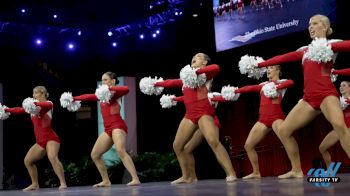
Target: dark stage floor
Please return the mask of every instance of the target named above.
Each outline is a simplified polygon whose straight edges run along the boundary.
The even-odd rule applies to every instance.
[[[217,195],[215,196],[224,195],[232,196],[239,195],[253,195],[257,196],[262,195],[294,195],[298,196],[305,195],[349,195],[350,189],[350,174],[338,174],[341,180],[339,184],[332,184],[328,187],[315,187],[315,185],[307,182],[306,178],[302,179],[290,179],[280,180],[276,177],[266,177],[259,180],[237,180],[236,182],[227,184],[224,180],[201,180],[194,184],[172,185],[168,182],[164,182],[144,183],[140,186],[133,187],[129,187],[125,185],[117,184],[109,188],[93,188],[89,186],[81,187],[70,187],[64,191],[60,191],[56,188],[45,189],[41,189],[37,191],[28,192],[16,191],[0,191],[0,196],[15,196],[19,195],[44,196],[53,196],[57,195],[62,196],[82,196],[92,196],[96,195],[103,196],[115,195],[122,196],[126,195],[139,196],[155,196],[162,195],[166,196],[177,195],[189,195],[194,196]]]

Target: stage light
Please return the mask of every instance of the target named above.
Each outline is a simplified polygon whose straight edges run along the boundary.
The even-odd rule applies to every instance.
[[[140,34],[139,38],[142,39],[144,39],[144,35],[142,34]]]
[[[112,36],[113,34],[113,32],[109,31],[108,34],[108,36]]]
[[[21,9],[22,14],[23,13],[26,13],[26,9]]]
[[[57,19],[59,17],[57,16],[59,15],[55,14],[54,13],[53,18]]]
[[[160,30],[156,30],[156,33],[159,34],[160,34]]]
[[[153,38],[156,38],[157,36],[156,32],[155,34],[154,32],[152,35]]]
[[[176,11],[175,14],[177,16],[180,14]]]
[[[74,43],[70,42],[68,43],[67,44],[67,49],[70,50],[74,50],[76,46],[75,45]]]
[[[77,33],[78,36],[81,36],[82,33],[80,29]]]
[[[112,42],[112,47],[117,47],[118,45],[118,43],[116,42]]]
[[[35,41],[36,45],[42,45],[43,42],[42,41],[40,38],[37,38]]]

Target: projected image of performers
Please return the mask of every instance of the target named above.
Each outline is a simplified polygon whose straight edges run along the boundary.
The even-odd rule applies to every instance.
[[[238,47],[290,33],[305,30],[308,26],[308,19],[313,15],[317,13],[327,15],[333,23],[336,16],[336,4],[335,0],[213,0],[213,13],[215,29],[216,49],[218,51],[223,51],[229,49]]]

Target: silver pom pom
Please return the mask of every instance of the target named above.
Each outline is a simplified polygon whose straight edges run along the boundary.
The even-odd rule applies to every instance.
[[[175,96],[173,95],[162,95],[162,97],[160,99],[160,104],[162,107],[163,108],[171,108],[171,107],[176,105],[177,103],[178,102],[174,100]]]
[[[141,79],[139,83],[139,87],[142,93],[146,94],[147,95],[160,95],[164,89],[164,87],[157,87],[153,85],[156,84],[154,83],[163,81],[163,79],[161,78],[156,78],[158,77],[153,78],[149,77],[145,77]]]
[[[336,82],[338,75],[339,74],[333,74],[334,69],[331,70],[330,78],[333,83]]]
[[[263,84],[262,90],[265,96],[269,98],[274,98],[278,97],[279,93],[278,94],[277,88],[275,84],[276,83],[270,82],[268,84],[267,82],[264,86]]]
[[[181,69],[180,74],[180,78],[183,82],[183,87],[194,88],[198,87],[198,83],[197,78],[196,69],[193,68],[189,65],[188,65]]]
[[[0,102],[0,120],[5,120],[9,117],[10,113],[5,111],[6,107],[7,108],[4,104],[3,106]]]
[[[344,110],[350,105],[346,102],[346,98],[342,96],[340,98],[340,105],[343,111]]]
[[[260,79],[265,74],[266,70],[266,68],[259,68],[257,67],[258,63],[265,61],[260,57],[256,57],[247,55],[243,56],[242,56],[238,66],[241,74],[246,74],[251,78]]]
[[[67,108],[74,100],[71,92],[65,92],[61,95],[60,99],[60,103],[63,108]]]
[[[201,74],[197,75],[197,85],[198,87],[202,86],[206,84],[207,80],[206,74],[202,73],[204,74]]]
[[[330,78],[333,83],[336,82],[338,75],[336,74],[332,74],[331,73]]]
[[[34,102],[38,102],[38,100],[37,100],[29,97],[25,99],[22,103],[22,107],[24,108],[25,112],[26,112],[32,115],[37,115],[39,114],[41,109],[40,107],[35,105]]]
[[[102,84],[104,85],[101,85],[96,89],[95,94],[98,99],[102,102],[110,103],[109,102],[111,98],[112,98],[113,94],[109,89],[108,85]]]
[[[72,102],[67,106],[67,110],[71,112],[74,112],[80,109],[81,105],[81,101],[74,101]]]
[[[76,110],[80,109],[81,105],[81,101],[74,101],[72,94],[69,92],[65,92],[61,95],[60,99],[60,103],[63,108],[67,108],[68,111],[73,112],[78,111]]]
[[[211,105],[215,106],[216,108],[218,104],[218,102],[216,101],[212,101],[212,98],[219,96],[221,96],[221,94],[217,92],[210,92],[212,93],[208,93],[208,99]]]
[[[229,86],[226,86],[222,87],[221,94],[224,99],[230,101],[235,101],[239,98],[240,94],[238,92],[236,95],[235,90],[239,88],[235,87],[232,87],[228,85]]]
[[[332,50],[330,45],[328,43],[327,39],[323,38],[316,38],[316,39],[312,41],[308,48],[307,52],[305,53],[303,58],[318,62],[319,63],[326,63],[332,60],[332,58],[334,54]]]

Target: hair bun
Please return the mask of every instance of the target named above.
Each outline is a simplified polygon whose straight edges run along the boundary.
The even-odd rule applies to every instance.
[[[328,36],[332,34],[333,32],[333,30],[330,26],[327,30],[326,35]]]

